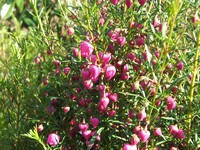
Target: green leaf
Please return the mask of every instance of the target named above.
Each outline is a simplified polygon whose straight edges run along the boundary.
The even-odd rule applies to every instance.
[[[102,127],[94,134],[96,135],[92,136],[92,139],[91,139],[87,148],[87,150],[90,150],[93,146],[94,143],[97,137],[104,129],[104,127]]]
[[[171,117],[161,117],[162,119],[169,120],[175,120],[175,118]]]
[[[118,139],[122,140],[126,142],[128,140],[119,136],[113,135],[112,136],[112,137]]]
[[[24,0],[17,0],[16,3],[17,7],[19,8],[20,12],[22,12],[24,7]]]
[[[6,20],[7,19],[11,16],[15,5],[15,4],[14,0],[13,2],[8,4],[9,3],[6,3],[2,6],[1,11],[1,17]]]

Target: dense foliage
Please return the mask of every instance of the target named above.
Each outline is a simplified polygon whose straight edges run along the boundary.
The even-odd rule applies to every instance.
[[[12,38],[11,47],[7,46],[11,52],[8,62],[5,58],[1,59],[3,71],[1,82],[1,125],[3,129],[0,133],[2,136],[5,132],[5,137],[1,136],[1,140],[5,145],[0,144],[0,148],[9,149],[103,149],[121,149],[125,150],[148,149],[194,149],[199,147],[200,132],[199,127],[200,109],[198,103],[200,96],[199,75],[200,27],[197,9],[200,5],[198,1],[175,0],[171,1],[151,0],[104,0],[77,2],[72,5],[68,3],[59,1],[45,2],[38,2],[34,0],[29,2],[29,12],[34,20],[30,27],[27,35],[19,38],[14,34],[6,32],[5,37]],[[22,21],[21,27],[27,22]]]

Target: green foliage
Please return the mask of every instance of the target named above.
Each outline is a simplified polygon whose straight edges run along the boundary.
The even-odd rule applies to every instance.
[[[74,149],[99,149],[121,149],[124,143],[130,143],[135,126],[141,125],[152,132],[148,143],[138,143],[139,149],[146,146],[150,148],[169,149],[171,144],[181,149],[187,149],[184,144],[191,149],[197,148],[200,144],[199,138],[200,134],[199,126],[200,110],[198,103],[200,97],[199,92],[199,54],[200,28],[198,23],[191,23],[191,14],[195,14],[199,5],[199,1],[163,1],[159,0],[149,1],[142,7],[136,0],[131,8],[127,8],[122,0],[116,6],[107,1],[97,3],[97,1],[85,1],[81,3],[77,1],[64,3],[63,1],[39,1],[35,0],[29,1],[20,0],[10,2],[9,7],[3,21],[0,25],[0,33],[3,33],[0,51],[3,55],[0,60],[1,73],[0,78],[0,129],[0,149],[60,149],[66,147]],[[93,54],[97,60],[96,64],[101,68],[100,78],[93,82],[93,87],[87,90],[84,86],[81,72],[83,68],[88,69],[92,60],[81,57],[80,46],[82,41],[90,41],[94,48]],[[99,111],[99,102],[102,97],[97,87],[103,83],[106,87],[106,93],[117,93],[119,101],[109,103],[107,110],[103,113]],[[112,57],[109,63],[117,68],[116,74],[109,82],[105,77],[106,66],[101,62],[99,52],[105,53],[112,53]],[[170,135],[168,127],[173,124],[178,124],[179,129],[183,129],[186,138],[180,139]],[[95,132],[90,139],[85,139],[77,125],[83,122],[87,123],[90,130]],[[118,31],[120,36],[126,37],[126,42],[122,47],[117,41],[113,41],[108,35],[111,31]],[[53,147],[47,144],[47,138],[50,133],[57,133],[61,138],[58,145]],[[171,111],[166,109],[166,99],[169,95],[176,99],[177,107]],[[144,121],[138,121],[137,115],[144,107],[147,115]],[[91,117],[98,117],[100,122],[97,128],[93,127],[90,122]],[[162,137],[156,137],[153,130],[157,127],[162,127]],[[128,79],[122,79],[124,65],[128,65]],[[155,27],[153,22],[157,16],[162,26]],[[137,46],[137,39],[142,37],[145,41],[143,45]],[[75,30],[73,36],[67,33],[70,26]],[[177,64],[181,61],[184,65],[183,69],[177,69]],[[72,52],[77,47],[79,51],[76,58]],[[126,57],[130,53],[134,54],[134,61]],[[108,117],[111,110],[115,110],[116,114],[112,117]],[[129,113],[133,109],[135,118],[129,118]],[[66,114],[63,109],[66,105],[71,109]],[[44,129],[39,132],[37,126],[43,124]],[[108,50],[109,43],[113,46],[114,52]],[[63,71],[67,66],[71,71],[67,74]],[[160,51],[160,57],[155,56],[156,51]],[[103,18],[105,22],[101,25],[99,20]],[[156,105],[157,99],[161,101],[159,106]],[[132,88],[138,82],[137,90]],[[57,60],[62,64],[54,65]],[[99,135],[101,135],[100,141],[96,140]],[[133,21],[138,25],[132,25]],[[13,21],[15,26],[10,25]]]

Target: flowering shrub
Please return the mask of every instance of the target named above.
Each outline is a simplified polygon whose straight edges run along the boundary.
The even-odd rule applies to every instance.
[[[177,0],[164,2],[163,1],[129,0],[113,0],[107,1],[99,0],[95,2],[86,2],[81,5],[69,10],[68,17],[67,28],[62,36],[54,37],[52,44],[47,53],[41,52],[36,56],[35,63],[41,70],[43,76],[43,80],[40,86],[41,92],[41,100],[42,104],[38,109],[38,116],[40,120],[37,125],[37,131],[31,132],[44,137],[44,141],[39,140],[45,149],[49,148],[56,149],[117,149],[130,150],[154,148],[157,149],[166,149],[179,148],[196,147],[199,141],[194,137],[199,135],[199,130],[194,129],[198,127],[199,123],[195,124],[196,120],[199,115],[197,105],[194,110],[193,108],[199,97],[198,90],[198,81],[197,72],[199,75],[197,63],[200,37],[196,34],[199,30],[197,13],[194,18],[186,13],[189,11],[195,15],[195,9],[189,9],[190,2]],[[190,37],[192,32],[195,37]],[[66,15],[62,11],[61,16]],[[29,138],[35,134],[30,134]]]

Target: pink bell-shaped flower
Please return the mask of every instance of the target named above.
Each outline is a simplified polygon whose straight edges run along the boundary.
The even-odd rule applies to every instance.
[[[126,38],[122,36],[119,36],[117,39],[118,44],[121,46],[123,46],[125,44],[126,40]]]
[[[70,107],[69,106],[65,106],[64,108],[63,106],[63,110],[65,114],[69,112],[70,111]]]
[[[185,137],[185,135],[182,129],[179,129],[176,134],[175,137],[179,139],[184,139]]]
[[[86,140],[89,140],[91,136],[91,130],[86,130],[81,132],[83,133],[82,134]]]
[[[49,134],[47,140],[47,144],[51,145],[49,146],[54,146],[58,145],[58,144],[60,141],[60,136],[54,133],[50,133],[52,134]]]
[[[102,62],[103,66],[107,65],[111,59],[111,53],[107,53],[103,54],[102,58]]]
[[[138,119],[139,121],[143,121],[146,117],[146,115],[145,108],[144,108],[139,112],[138,113]]]
[[[154,131],[154,135],[157,136],[161,136],[162,134],[161,128],[156,128]]]
[[[137,146],[132,144],[127,143],[126,142],[123,146],[122,150],[137,150]]]
[[[119,1],[120,0],[110,0],[112,4],[117,5]]]
[[[89,70],[85,69],[82,69],[82,73],[81,71],[82,75],[82,80],[84,81],[88,79],[89,79],[90,74]]]
[[[143,6],[144,6],[146,2],[146,0],[138,0],[138,1],[142,7]]]
[[[87,79],[89,80],[85,80],[83,84],[84,84],[84,88],[87,90],[91,89],[93,87],[93,83],[91,79]]]
[[[133,0],[127,0],[125,1],[127,8],[129,8],[133,6]]]
[[[65,67],[64,70],[64,74],[67,75],[68,75],[71,69],[69,67]]]
[[[136,145],[138,144],[140,140],[136,134],[133,134],[131,140],[131,144]]]
[[[80,123],[78,126],[80,131],[82,132],[87,130],[89,128],[88,124],[84,123]]]
[[[97,78],[97,81],[100,74],[100,70],[101,71],[100,67],[96,65],[90,65],[89,67],[90,77],[92,80],[96,80]]]
[[[107,80],[110,80],[115,76],[116,72],[116,68],[112,65],[108,65],[106,68],[105,72],[105,76]]]
[[[74,28],[70,27],[67,29],[67,32],[70,37],[71,36],[74,34]]]
[[[98,118],[90,118],[90,121],[93,127],[96,128],[98,126],[100,122]]]
[[[178,129],[177,125],[170,125],[169,127],[169,131],[171,135],[175,136],[178,131]]]
[[[109,103],[109,99],[106,97],[102,97],[99,102],[98,105],[99,110],[101,111],[105,111],[106,110]]]
[[[116,102],[117,102],[118,95],[116,94],[118,93],[110,93],[112,94],[108,94],[110,95],[108,96],[111,101]]]
[[[139,137],[142,143],[144,143],[148,140],[150,136],[150,132],[147,130],[140,130],[138,134]]]
[[[94,49],[94,47],[92,46],[93,45],[86,41],[83,41],[80,46],[81,56],[85,58],[90,56],[92,53]]]
[[[175,99],[170,96],[168,96],[167,99],[167,109],[170,110],[174,109],[176,107],[176,103]]]
[[[108,113],[109,117],[112,117],[116,115],[116,111],[114,110],[109,110]]]

